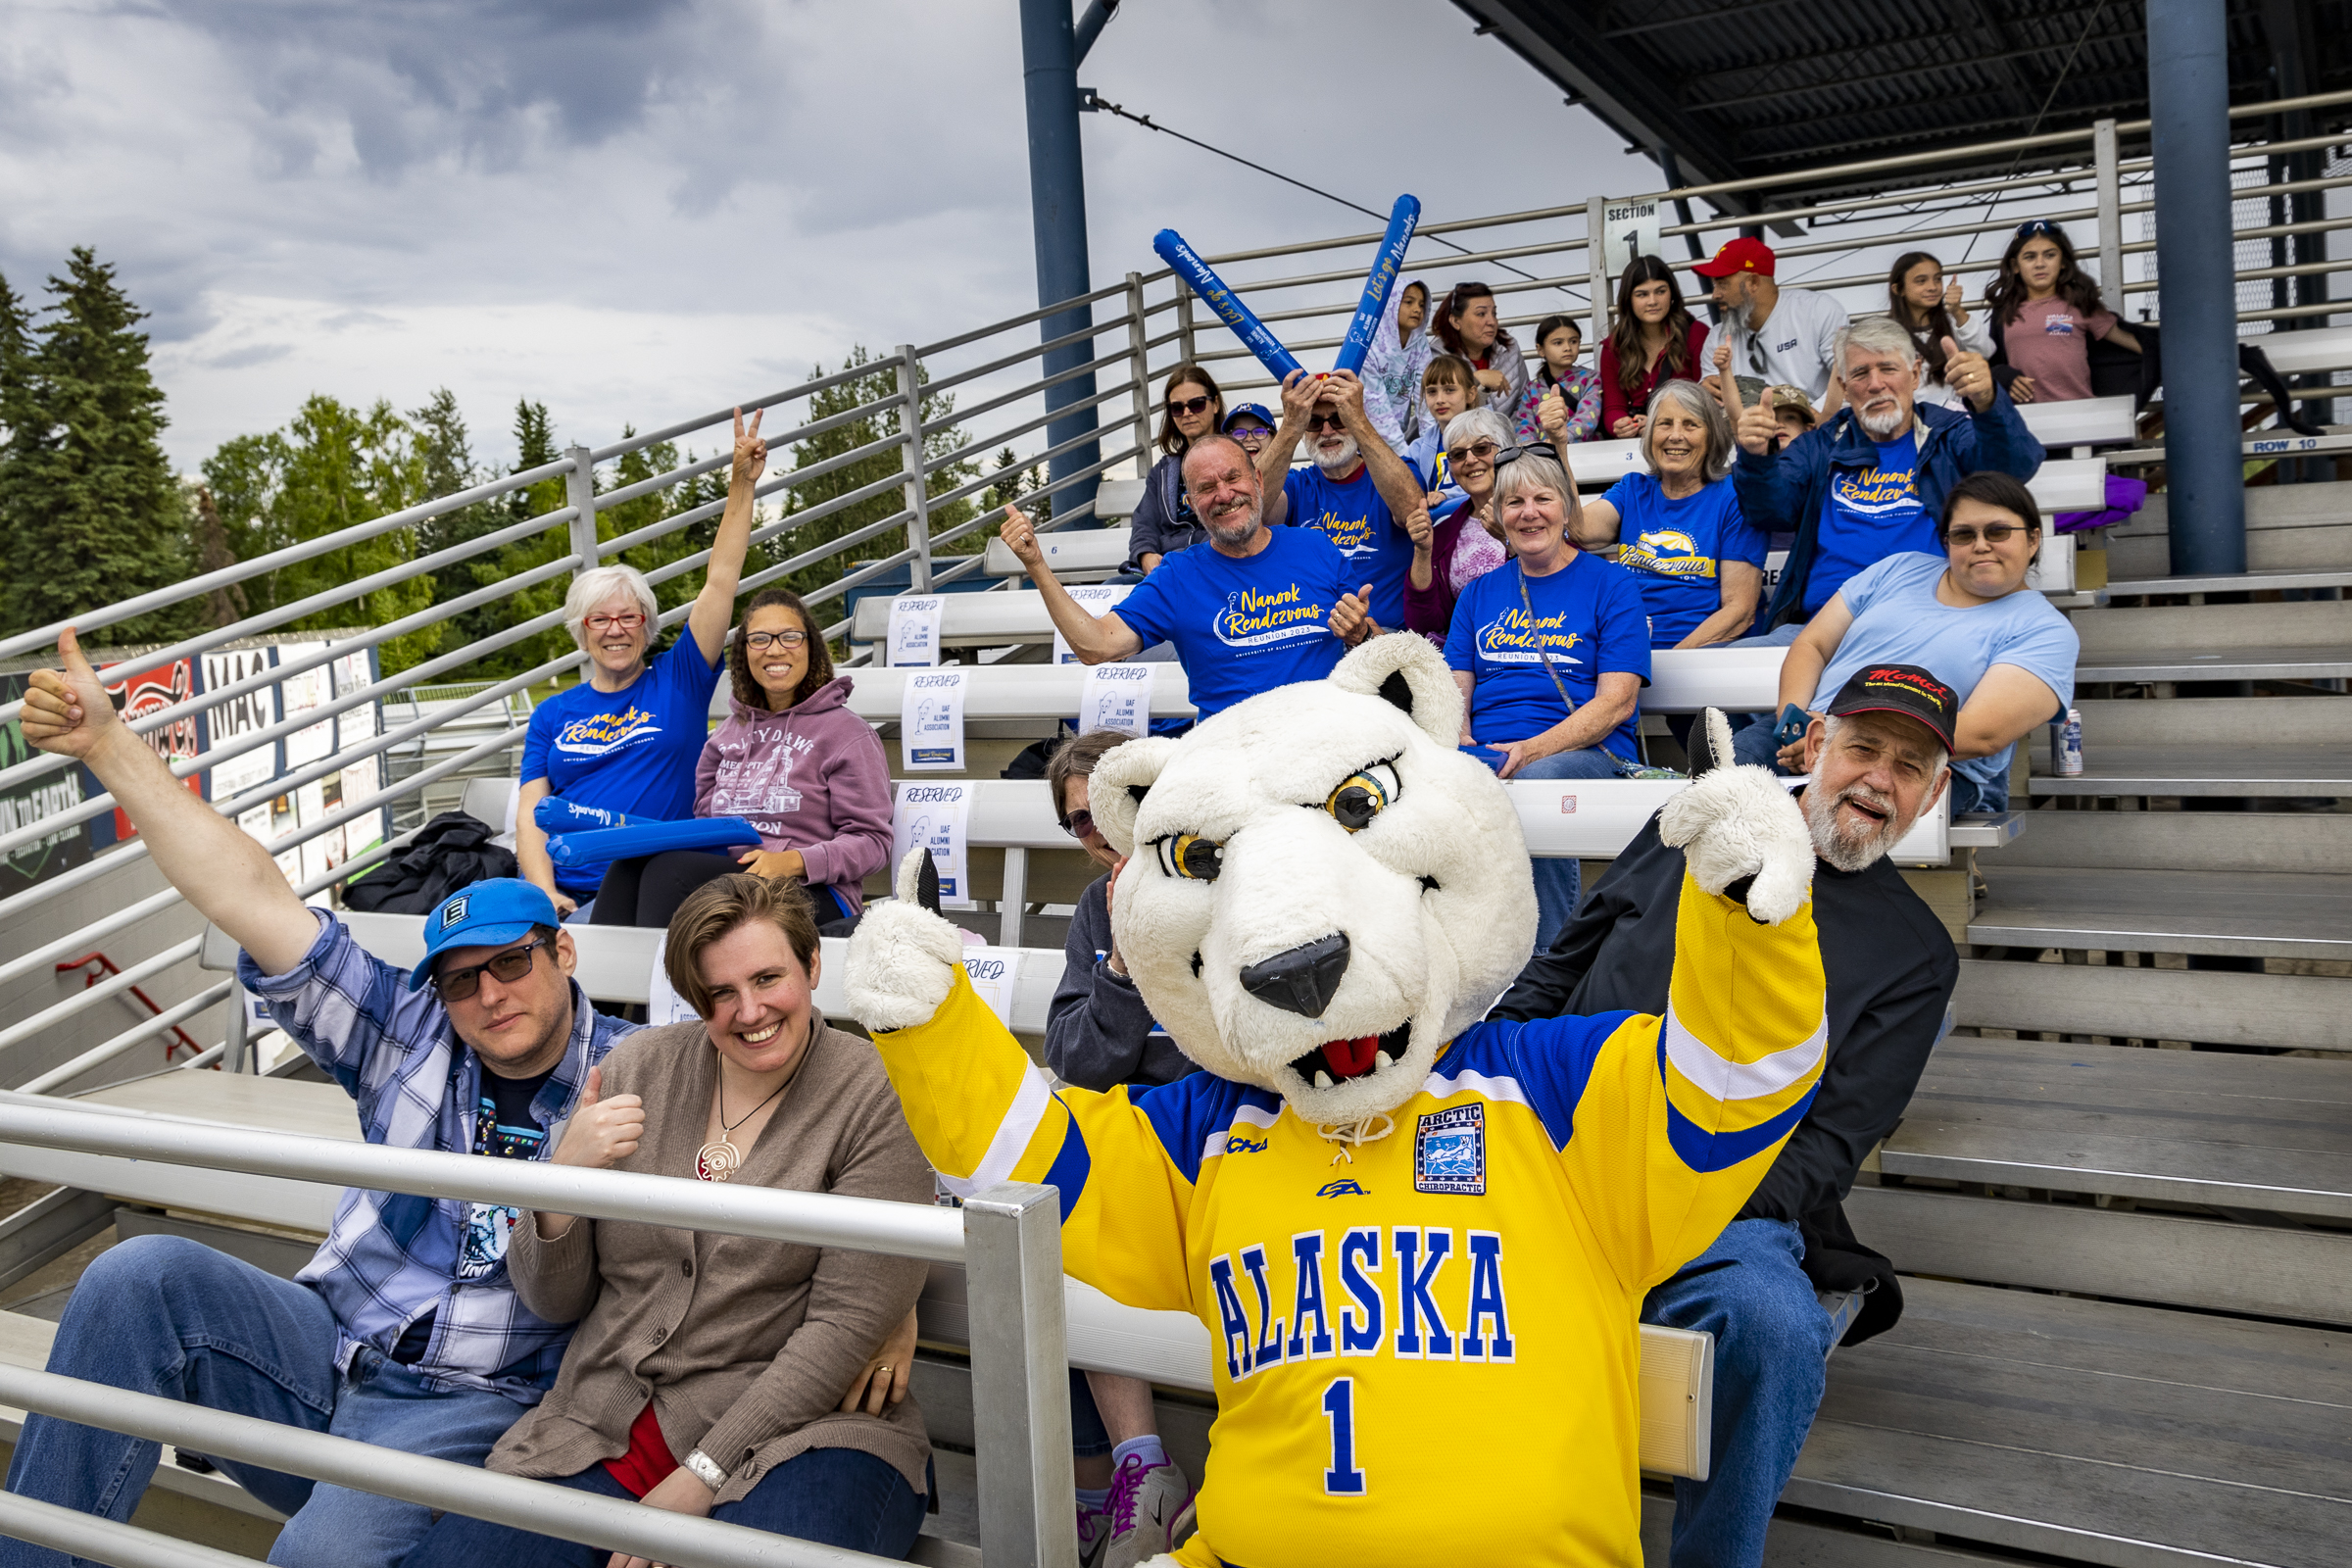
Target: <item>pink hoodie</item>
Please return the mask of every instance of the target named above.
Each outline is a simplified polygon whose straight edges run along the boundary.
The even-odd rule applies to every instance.
[[[806,862],[808,884],[834,888],[853,914],[861,909],[863,877],[887,864],[894,840],[888,769],[884,748],[871,726],[844,707],[853,682],[842,676],[827,683],[793,708],[777,713],[750,707],[729,696],[730,716],[709,738],[697,763],[694,812],[698,816],[739,816],[758,827],[767,851],[798,850]],[[819,922],[830,916],[820,902]]]

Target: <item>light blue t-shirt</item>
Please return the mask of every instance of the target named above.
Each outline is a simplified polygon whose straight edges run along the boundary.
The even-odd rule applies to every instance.
[[[1524,580],[1515,562],[1483,574],[1464,587],[1454,609],[1445,651],[1447,667],[1473,675],[1469,716],[1471,735],[1481,745],[1493,747],[1540,734],[1569,716],[1559,691],[1580,707],[1594,696],[1600,672],[1631,672],[1648,684],[1651,662],[1644,602],[1631,572],[1582,551],[1560,571]],[[1600,739],[1599,748],[1629,761],[1639,759],[1638,712]]]
[[[1917,495],[1918,452],[1915,430],[1907,430],[1896,440],[1877,443],[1878,461],[1865,469],[1832,466],[1817,540],[1817,555],[1807,580],[1803,608],[1808,617],[1833,597],[1849,577],[1892,555],[1909,551],[1942,555],[1933,521]]]
[[[537,706],[526,732],[519,777],[524,783],[547,778],[553,793],[574,804],[622,813],[632,821],[680,820],[694,816],[695,770],[709,732],[709,706],[721,669],[706,661],[691,630],[683,630],[670,648],[656,657],[634,682],[617,692],[599,692],[585,680]],[[557,887],[575,898],[595,895],[610,861],[556,866]]]
[[[1633,572],[1647,604],[1652,648],[1672,648],[1721,607],[1720,562],[1745,563],[1761,570],[1768,555],[1765,535],[1743,519],[1730,479],[1718,480],[1680,500],[1668,499],[1655,476],[1644,472],[1625,475],[1601,498],[1616,510],[1620,517],[1618,564]]]
[[[1353,478],[1344,482],[1334,481],[1313,466],[1289,469],[1284,487],[1289,504],[1288,521],[1293,525],[1318,530],[1327,536],[1344,558],[1352,576],[1349,592],[1371,583],[1370,612],[1384,632],[1404,628],[1404,592],[1413,555],[1410,535],[1396,521],[1373,482],[1367,466],[1359,462]]]
[[[2077,631],[2040,592],[2027,587],[1987,604],[1966,609],[1942,605],[1935,591],[1948,564],[1946,556],[1906,553],[1893,556],[1848,578],[1840,593],[1854,618],[1817,686],[1810,710],[1821,712],[1849,679],[1867,664],[1901,663],[1924,667],[1953,689],[1964,707],[1986,670],[1995,663],[2017,666],[2048,685],[2057,698],[2053,718],[2071,703],[2079,646]],[[2005,784],[2014,745],[1992,756],[1954,762],[1955,770],[1984,784]]]
[[[1174,645],[1201,719],[1261,691],[1328,675],[1346,650],[1328,624],[1339,598],[1362,583],[1326,536],[1312,528],[1273,527],[1264,550],[1246,558],[1229,557],[1207,542],[1171,555],[1112,612],[1150,647],[1164,640]]]

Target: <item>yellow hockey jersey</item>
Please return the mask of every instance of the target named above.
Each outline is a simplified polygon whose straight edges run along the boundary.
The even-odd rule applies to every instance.
[[[1629,1014],[1476,1025],[1446,1047],[1387,1136],[1345,1152],[1269,1092],[1200,1073],[1159,1089],[1055,1090],[961,978],[930,1023],[875,1037],[916,1138],[952,1189],[967,1194],[1008,1178],[1059,1188],[1066,1271],[1133,1306],[1192,1311],[1209,1327],[1218,1408],[1188,1563],[1254,1568],[1335,1563],[1638,1565],[1638,1316],[1646,1291],[1706,1248],[1736,1214],[1809,1103],[1826,1052],[1823,975],[1810,905],[1775,929],[1685,879],[1667,1018]]]

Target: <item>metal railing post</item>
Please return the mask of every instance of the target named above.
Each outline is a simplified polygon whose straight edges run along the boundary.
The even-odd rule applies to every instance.
[[[2096,180],[2097,228],[2100,287],[2109,300],[2122,301],[2124,281],[2122,217],[2117,122],[2111,118],[2099,120],[2094,126],[2094,161]]]
[[[963,1209],[981,1553],[992,1568],[1074,1568],[1078,1560],[1073,1508],[1064,1293],[1059,1241],[1060,1201],[1056,1188],[1027,1183],[1002,1183],[966,1200]]]
[[[1597,195],[1587,202],[1589,286],[1591,295],[1590,327],[1586,341],[1596,345],[1605,342],[1608,329],[1609,295],[1606,263],[1606,236],[1605,204]]]
[[[921,379],[913,346],[902,343],[896,351],[900,361],[897,373],[901,403],[904,467],[907,476],[905,486],[905,504],[909,515],[906,543],[915,556],[910,564],[912,591],[927,594],[933,586],[928,526],[927,481],[924,472],[924,442],[921,410]]]
[[[1189,288],[1180,281],[1176,284],[1176,310],[1179,357],[1180,363],[1193,363],[1196,356],[1195,327],[1193,309],[1193,297]]]
[[[576,444],[566,449],[564,455],[571,467],[565,478],[566,500],[576,511],[569,526],[571,553],[577,563],[573,575],[595,568],[598,564],[598,535],[592,449]]]
[[[1132,271],[1127,274],[1126,304],[1129,315],[1130,354],[1134,383],[1132,398],[1134,445],[1145,455],[1137,458],[1137,471],[1139,478],[1149,472],[1150,422],[1152,406],[1149,377],[1148,331],[1142,273]]]

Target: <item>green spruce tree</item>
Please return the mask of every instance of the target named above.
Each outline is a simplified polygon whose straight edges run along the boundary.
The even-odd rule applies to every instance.
[[[0,539],[5,539],[5,586],[0,588],[0,612],[10,630],[25,629],[173,584],[188,575],[188,503],[160,445],[164,398],[150,374],[148,337],[135,326],[144,317],[89,247],[73,250],[66,275],[47,280],[51,301],[29,332],[22,305],[11,294],[0,309],[5,359],[7,446],[0,462]],[[171,635],[192,621],[192,612],[176,609],[95,630],[87,641],[100,645],[138,642]]]

